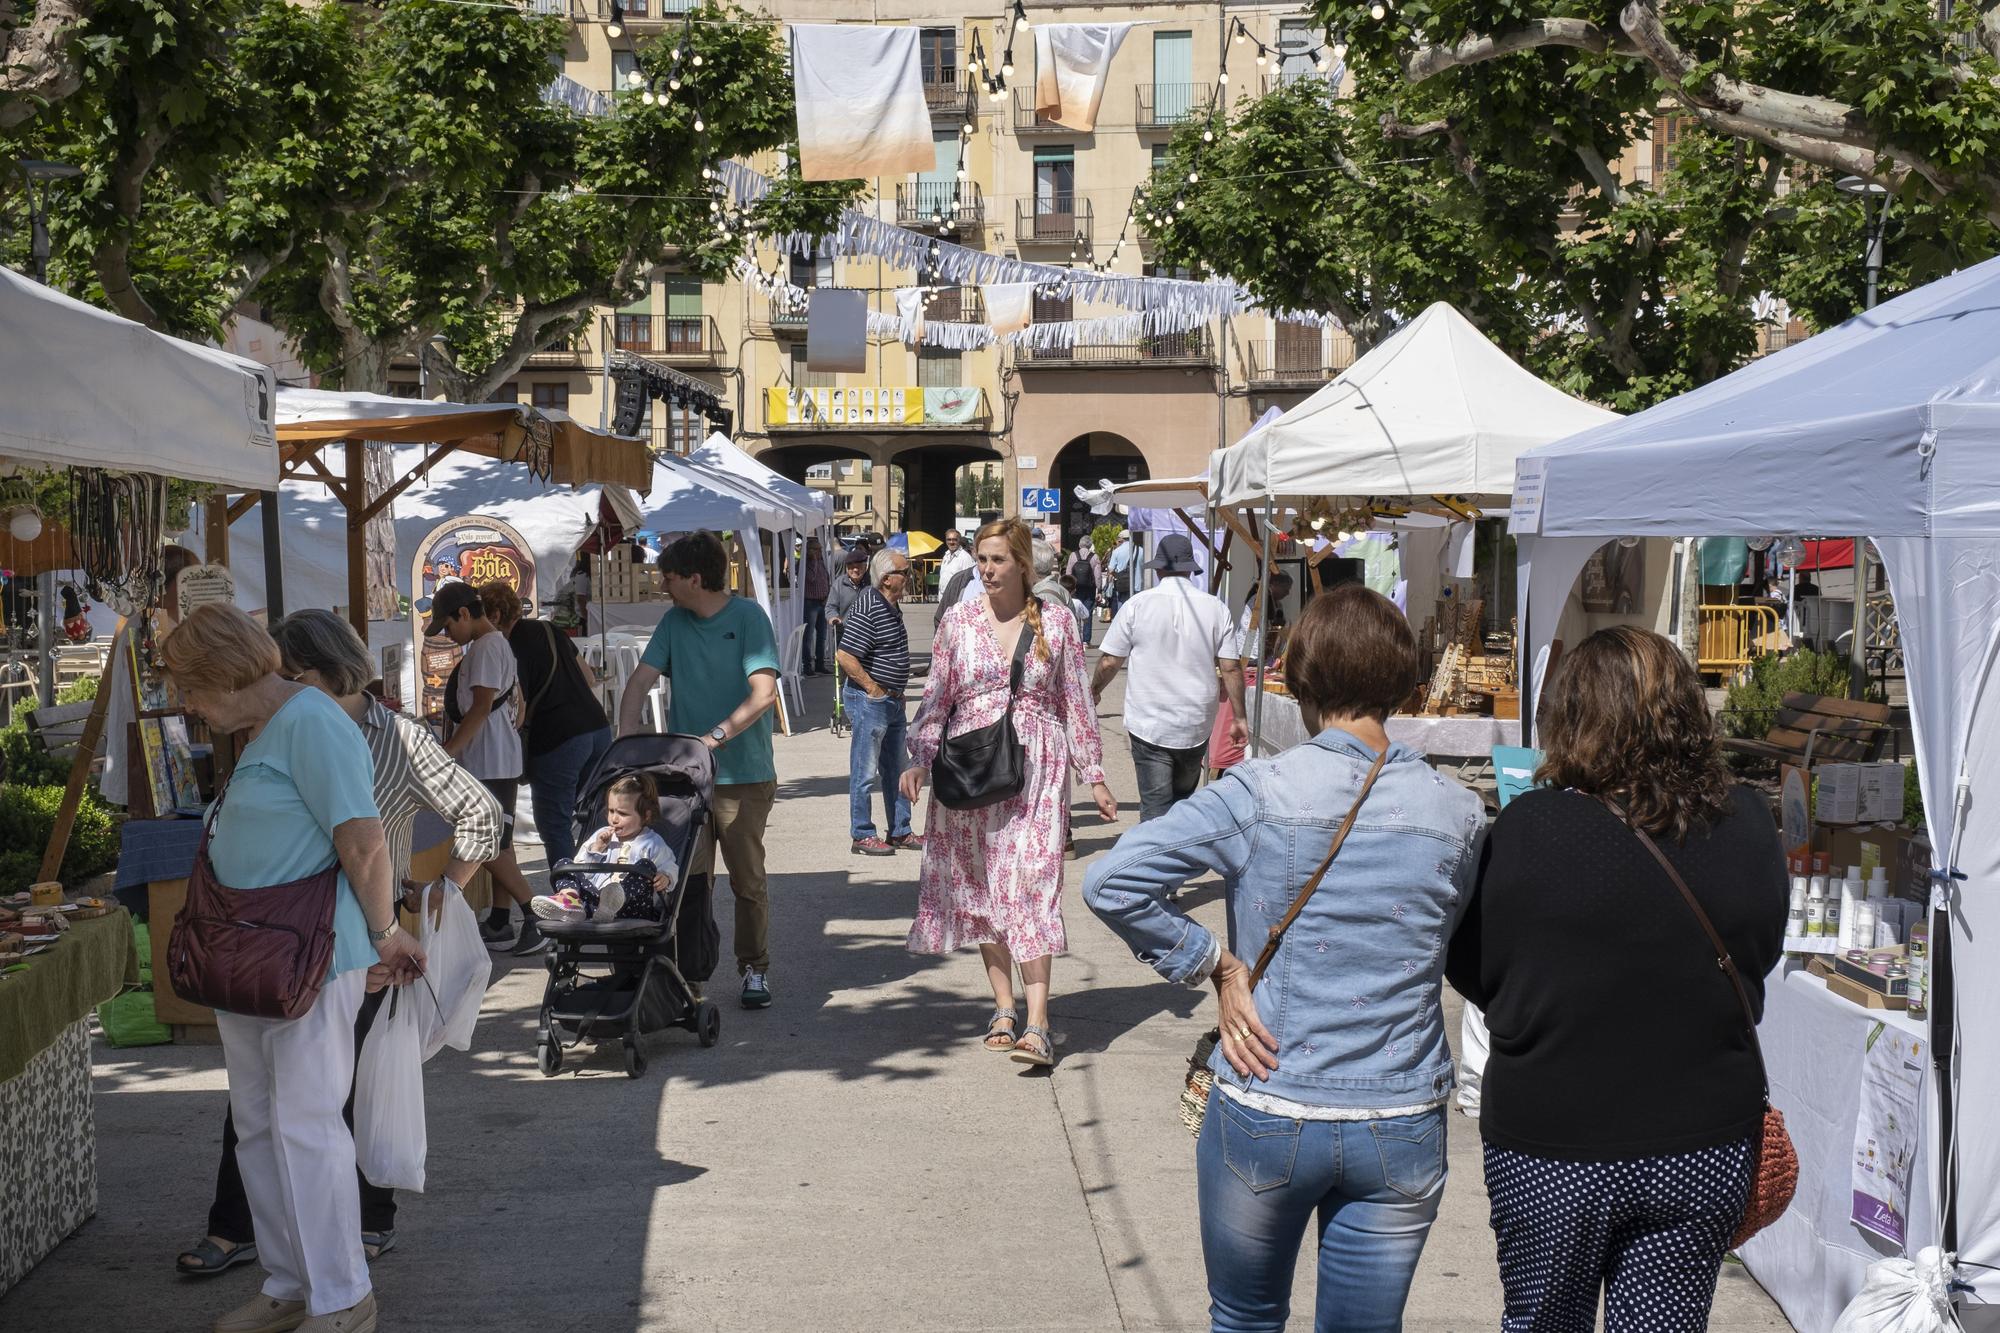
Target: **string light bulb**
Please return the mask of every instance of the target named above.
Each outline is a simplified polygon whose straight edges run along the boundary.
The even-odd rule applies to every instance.
[[[705,123],[698,113],[693,122],[693,130],[697,133],[701,133],[705,131]]]
[[[1014,77],[1015,70],[1011,60],[1004,61],[1001,70],[1001,77],[1004,79],[1010,79]]]
[[[1229,81],[1229,77],[1228,71],[1224,70],[1219,73],[1219,83],[1226,85]]]
[[[642,91],[640,97],[642,104],[649,106],[654,105],[655,101],[655,94],[652,87],[649,83]]]
[[[679,46],[675,46],[670,53],[670,59],[677,64],[681,61],[683,53]]]
[[[1267,54],[1260,46],[1256,59],[1256,64],[1261,67],[1267,65]]]
[[[1245,39],[1245,32],[1239,20],[1233,38],[1234,44],[1240,45]]]
[[[1212,129],[1204,129],[1201,140],[1205,143],[1212,143],[1214,139],[1214,133]]]
[[[1371,18],[1381,22],[1386,16],[1387,10],[1384,4],[1378,0],[1371,7],[1369,11]]]
[[[701,54],[697,53],[691,58],[691,65],[696,68],[702,67],[704,63],[704,58]]]
[[[607,36],[614,39],[622,36],[624,32],[624,9],[618,0],[612,0],[606,27]]]
[[[1315,55],[1314,62],[1316,70],[1320,73],[1326,73],[1329,67],[1325,52],[1322,50]]]
[[[968,58],[966,65],[966,72],[969,74],[976,74],[979,72],[980,62],[976,54]]]
[[[1337,42],[1333,48],[1333,54],[1336,59],[1344,61],[1348,50],[1346,43],[1342,42]]]
[[[676,75],[669,78],[667,86],[670,92],[678,92],[682,86],[681,82]]]

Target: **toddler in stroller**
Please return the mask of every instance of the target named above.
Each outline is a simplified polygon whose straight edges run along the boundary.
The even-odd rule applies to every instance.
[[[588,920],[636,919],[664,920],[665,896],[674,885],[679,864],[660,834],[649,826],[660,814],[659,792],[650,773],[630,773],[616,779],[606,791],[605,823],[577,851],[574,863],[597,865],[630,865],[632,870],[614,879],[579,873],[557,874],[553,893],[532,898],[531,909],[541,920],[573,923]]]

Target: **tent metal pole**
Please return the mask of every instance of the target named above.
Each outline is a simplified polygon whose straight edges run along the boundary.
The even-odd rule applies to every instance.
[[[1256,694],[1251,707],[1251,758],[1261,757],[1263,749],[1262,717],[1264,708],[1266,666],[1263,645],[1268,631],[1261,605],[1253,616],[1253,624],[1257,627],[1254,644],[1255,656],[1258,669]],[[1276,497],[1267,495],[1261,544],[1261,558],[1257,584],[1257,596],[1267,607],[1269,602],[1272,550],[1271,541]]]
[[[38,689],[41,708],[54,707],[56,694],[54,668],[57,649],[55,603],[58,594],[55,572],[47,569],[37,577]]]
[[[262,534],[262,549],[265,571],[267,624],[274,623],[285,615],[279,504],[279,493],[275,490],[258,492]]]
[[[366,444],[351,439],[344,442],[345,465],[348,507],[347,520],[347,584],[349,621],[365,644],[368,640],[367,569],[365,532],[366,522],[361,510],[366,500]]]

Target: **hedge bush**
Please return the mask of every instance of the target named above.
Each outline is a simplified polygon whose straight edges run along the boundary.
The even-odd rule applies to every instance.
[[[60,808],[65,788],[61,783],[28,785],[10,782],[0,787],[0,849],[0,893],[10,894],[26,888],[39,878],[40,864]],[[117,865],[120,837],[111,812],[88,787],[84,791],[58,878],[72,885]]]
[[[34,786],[66,783],[69,775],[69,762],[52,759],[30,737],[27,727],[27,707],[19,707],[11,723],[0,729],[0,779],[8,783]],[[57,693],[57,706],[94,701],[97,696],[99,677],[88,677],[77,680]]]
[[[1843,654],[1800,649],[1786,656],[1766,655],[1754,659],[1744,677],[1729,687],[1720,724],[1725,736],[1760,738],[1776,723],[1778,709],[1785,695],[1794,692],[1840,698],[1851,697],[1851,659]],[[1871,687],[1866,697],[1879,703],[1887,699],[1878,688]]]

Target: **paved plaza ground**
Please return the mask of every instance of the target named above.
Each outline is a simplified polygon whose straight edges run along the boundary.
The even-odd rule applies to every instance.
[[[1032,1074],[977,1044],[990,1003],[976,953],[916,959],[902,946],[914,905],[918,858],[864,859],[847,852],[847,744],[825,729],[830,683],[808,682],[808,731],[777,741],[781,796],[770,830],[776,1006],[758,1014],[737,1009],[727,962],[714,983],[724,1007],[721,1045],[704,1051],[684,1032],[648,1039],[649,1072],[630,1081],[612,1044],[545,1080],[533,1066],[533,1023],[544,975],[541,960],[501,961],[471,1053],[444,1051],[427,1068],[430,1191],[404,1197],[397,1248],[374,1266],[384,1328],[426,1333],[657,1330],[1193,1330],[1207,1328],[1191,1141],[1176,1119],[1175,1096],[1186,1052],[1214,1012],[1210,994],[1160,983],[1083,906],[1076,892],[1085,863],[1134,818],[1134,784],[1114,687],[1102,717],[1112,784],[1126,808],[1118,829],[1080,813],[1065,909],[1071,952],[1055,968],[1059,1068]],[[0,1330],[195,1330],[257,1289],[248,1269],[197,1282],[173,1275],[173,1255],[204,1231],[226,1096],[220,1047],[178,1046],[97,1051],[100,1213],[0,1301]],[[1406,1326],[1415,1333],[1497,1329],[1500,1303],[1475,1123],[1452,1115],[1449,1190],[1416,1279]],[[1726,1266],[1712,1328],[1730,1333],[1790,1327],[1748,1274]],[[1182,899],[1208,924],[1220,926],[1220,886],[1209,882]],[[1294,1327],[1311,1327],[1310,1251],[1296,1289]],[[911,608],[912,637],[928,638],[931,607]],[[719,892],[726,956],[730,921]]]

